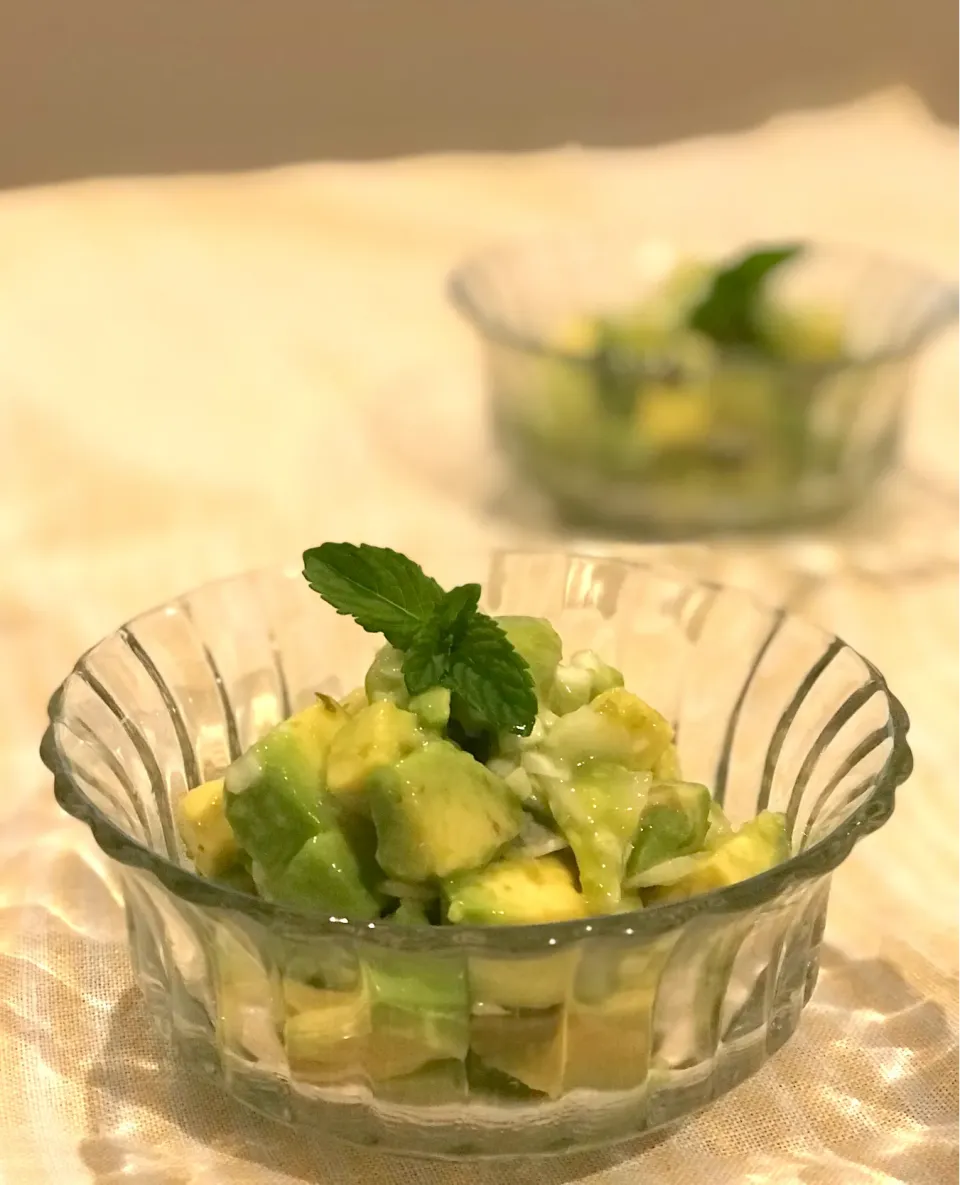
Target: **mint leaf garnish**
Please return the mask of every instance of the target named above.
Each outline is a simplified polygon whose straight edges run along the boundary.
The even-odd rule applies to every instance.
[[[449,668],[444,683],[468,710],[470,716],[496,730],[511,730],[523,735],[529,735],[536,718],[538,703],[532,674],[528,665],[517,652],[495,620],[478,612],[468,622],[462,637],[450,655]]]
[[[800,244],[771,247],[749,253],[716,273],[706,294],[687,319],[690,327],[703,333],[721,345],[763,346],[763,336],[759,319],[761,294],[768,275],[776,268],[802,251]]]
[[[408,690],[415,696],[435,686],[447,687],[474,728],[529,734],[536,718],[538,704],[531,670],[495,620],[477,610],[481,586],[467,583],[447,593],[412,560],[390,549],[343,543],[327,543],[304,552],[304,575],[311,587],[341,614],[350,615],[367,631],[382,633],[390,644],[404,651],[403,674]]]
[[[352,616],[363,629],[372,633],[382,633],[389,643],[402,650],[410,645],[417,631],[443,597],[443,591],[438,583],[424,573],[420,566],[406,556],[387,548],[328,542],[304,552],[304,575],[309,585],[341,614]]]
[[[421,626],[404,656],[403,672],[406,685],[411,695],[418,695],[438,685],[443,686],[450,669],[451,656],[460,642],[470,620],[476,613],[481,590],[479,584],[469,584],[458,587],[443,595],[431,615]]]

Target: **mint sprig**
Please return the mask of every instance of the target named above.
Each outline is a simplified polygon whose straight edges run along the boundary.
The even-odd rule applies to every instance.
[[[304,552],[304,576],[310,586],[340,614],[352,616],[363,629],[372,633],[381,633],[391,645],[403,650],[410,645],[417,631],[444,596],[442,588],[413,561],[404,555],[388,548],[329,542]]]
[[[436,686],[446,686],[454,655],[459,648],[470,620],[476,615],[481,590],[479,584],[468,584],[455,588],[444,595],[431,614],[422,624],[405,654],[402,668],[407,689],[413,695],[418,695]]]
[[[531,670],[495,620],[477,610],[481,586],[469,583],[446,592],[412,560],[390,549],[342,543],[327,543],[304,552],[304,575],[311,587],[341,614],[350,615],[368,632],[382,633],[392,645],[404,651],[403,672],[408,691],[415,695],[439,685],[451,690],[455,712],[460,712],[472,727],[514,731],[526,736],[532,728],[537,714],[537,699]]]
[[[701,332],[721,345],[760,346],[764,345],[760,314],[760,301],[764,285],[771,272],[800,253],[803,248],[799,243],[770,247],[748,253],[716,272],[705,295],[687,317],[690,327]]]

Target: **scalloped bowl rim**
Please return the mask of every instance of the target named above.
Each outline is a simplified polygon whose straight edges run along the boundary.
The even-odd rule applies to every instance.
[[[545,250],[632,244],[637,249],[651,244],[688,249],[721,259],[741,248],[762,246],[774,241],[770,238],[746,239],[728,236],[705,239],[679,239],[668,236],[659,237],[628,230],[607,228],[588,232],[562,231],[548,235],[518,236],[496,242],[466,254],[448,272],[445,286],[448,300],[462,317],[486,339],[522,352],[550,358],[575,367],[591,367],[594,361],[590,355],[560,348],[541,337],[526,335],[511,325],[508,318],[499,319],[484,312],[470,294],[471,273],[492,262],[519,260]],[[909,340],[899,347],[877,351],[868,357],[825,362],[763,360],[766,368],[815,373],[819,377],[912,356],[940,330],[957,318],[960,307],[960,287],[928,267],[904,257],[852,243],[843,244],[814,238],[799,240],[816,251],[850,256],[910,273],[940,292],[941,299],[928,313]],[[753,353],[729,346],[724,351],[730,359],[742,354],[753,359]],[[779,241],[799,238],[784,234]]]
[[[868,797],[847,818],[817,842],[770,869],[746,880],[687,899],[609,915],[596,915],[583,919],[511,926],[406,927],[387,922],[353,922],[271,902],[204,877],[156,852],[120,828],[87,796],[77,782],[55,736],[63,694],[86,660],[102,643],[136,622],[201,590],[263,577],[302,575],[298,566],[280,565],[249,570],[206,582],[140,613],[85,650],[48,702],[48,723],[40,743],[40,759],[54,777],[54,794],[61,809],[88,826],[100,848],[113,861],[152,873],[167,891],[199,907],[237,911],[269,925],[293,927],[299,936],[310,930],[312,937],[349,936],[409,950],[440,950],[466,946],[529,951],[568,944],[589,937],[652,937],[678,928],[697,915],[721,915],[766,904],[793,886],[833,871],[844,861],[857,842],[883,825],[894,811],[896,789],[911,775],[914,759],[906,739],[910,719],[878,668],[853,647],[823,628],[783,609],[777,610],[783,619],[790,617],[821,633],[825,641],[839,643],[863,662],[873,682],[887,702],[891,750]],[[661,577],[681,578],[694,588],[733,592],[769,612],[773,607],[743,588],[705,579],[661,563],[605,556],[606,560]],[[596,562],[598,556],[561,549],[493,549],[487,556],[551,557]]]

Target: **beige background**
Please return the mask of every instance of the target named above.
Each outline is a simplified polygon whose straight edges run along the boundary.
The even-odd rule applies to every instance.
[[[525,149],[574,142],[631,146],[750,125],[781,109],[835,103],[891,83],[908,83],[941,118],[957,119],[957,5],[955,0],[0,0],[0,186],[108,173],[225,169],[303,159],[368,157],[450,149]]]

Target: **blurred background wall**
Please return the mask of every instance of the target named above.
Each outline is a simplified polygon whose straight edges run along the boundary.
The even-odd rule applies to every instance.
[[[0,187],[95,174],[239,168],[310,158],[356,158],[453,149],[527,149],[570,141],[608,145],[639,144],[750,124],[787,107],[829,104],[893,82],[909,84],[940,117],[957,120],[958,0],[0,0]]]

